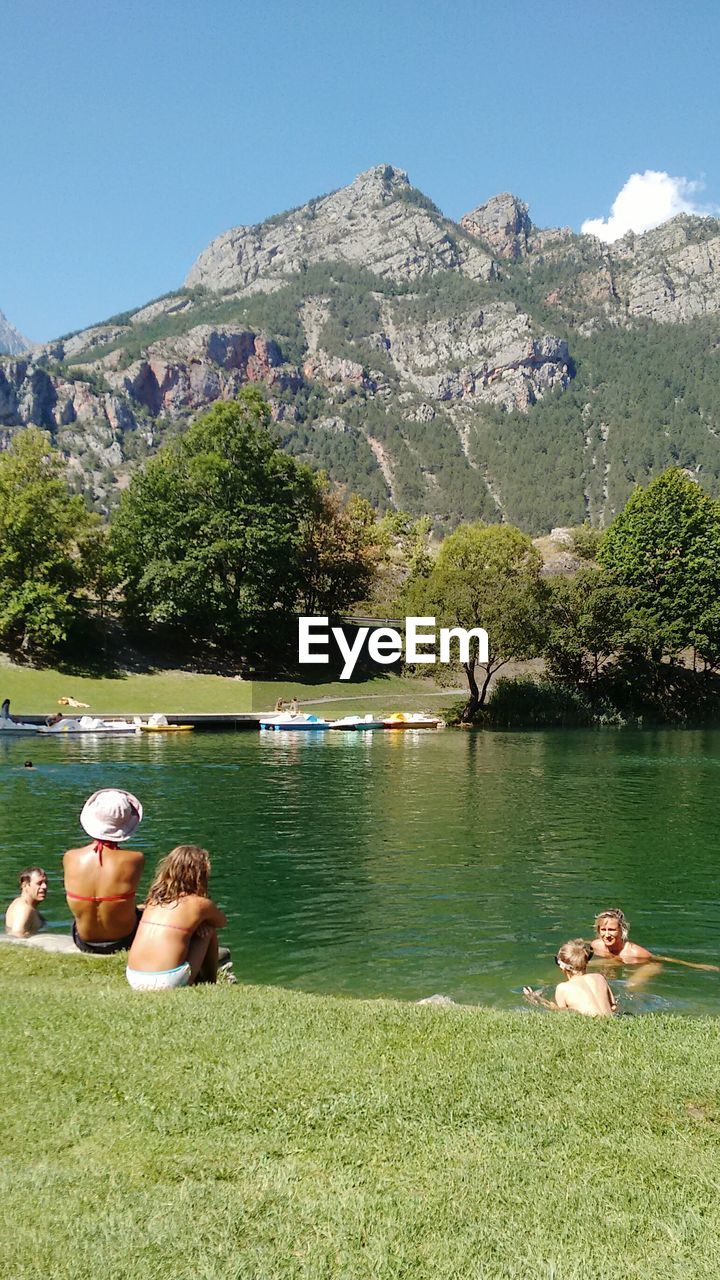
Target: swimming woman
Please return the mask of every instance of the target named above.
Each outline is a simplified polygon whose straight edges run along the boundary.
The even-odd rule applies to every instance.
[[[629,924],[622,910],[613,908],[605,910],[596,916],[594,923],[595,937],[590,943],[595,958],[613,959],[627,965],[641,964],[653,961],[662,961],[706,971],[718,971],[718,965],[702,964],[665,956],[658,955],[639,945],[629,941]]]

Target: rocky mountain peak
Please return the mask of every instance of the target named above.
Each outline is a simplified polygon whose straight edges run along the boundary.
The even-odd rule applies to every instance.
[[[0,354],[18,355],[28,350],[31,344],[7,319],[4,313],[0,310]]]
[[[406,171],[394,167],[388,164],[374,166],[358,175],[348,187],[344,189],[347,193],[354,192],[360,197],[373,203],[401,193],[411,185]]]
[[[275,289],[279,278],[302,273],[309,265],[324,262],[345,262],[384,277],[407,281],[448,269],[458,270],[473,279],[488,279],[494,271],[492,260],[480,245],[459,244],[454,236],[455,224],[448,222],[430,201],[412,186],[405,171],[381,164],[362,173],[347,186],[254,226],[238,226],[222,234],[199,256],[186,279],[186,287],[202,286],[214,292],[241,292],[252,286],[254,291]]]
[[[510,193],[500,193],[462,217],[459,224],[470,234],[485,241],[500,258],[518,259],[527,252],[529,235],[533,232],[527,204]]]

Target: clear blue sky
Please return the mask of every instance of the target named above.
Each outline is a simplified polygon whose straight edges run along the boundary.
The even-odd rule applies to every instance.
[[[716,87],[720,28],[715,0],[572,0],[558,7],[527,0],[262,0],[103,0],[4,0],[2,7],[2,120],[0,149],[0,309],[29,338],[39,341],[88,324],[179,286],[196,256],[216,234],[236,224],[251,223],[346,183],[372,164],[388,162],[407,170],[411,179],[454,219],[500,190],[510,190],[527,201],[535,224],[579,226],[585,218],[605,217],[631,172],[655,169],[707,184],[700,200],[720,204],[720,136]]]

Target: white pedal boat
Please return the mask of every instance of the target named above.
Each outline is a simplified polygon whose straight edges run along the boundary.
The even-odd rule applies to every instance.
[[[360,731],[371,730],[381,730],[385,728],[384,720],[375,719],[372,715],[368,714],[363,717],[357,716],[349,716],[330,722],[329,728],[334,729]]]
[[[312,715],[298,714],[294,716],[283,712],[260,718],[260,728],[264,730],[287,731],[307,731],[328,729],[330,726],[327,720]]]
[[[39,726],[37,732],[44,735],[60,736],[80,734],[127,735],[139,732],[140,728],[140,722],[116,720],[105,720],[89,716],[83,716],[79,718],[64,717],[52,725]]]

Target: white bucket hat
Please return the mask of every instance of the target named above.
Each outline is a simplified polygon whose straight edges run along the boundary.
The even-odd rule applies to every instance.
[[[119,843],[129,839],[143,818],[143,807],[135,796],[125,790],[103,789],[96,792],[86,801],[80,816],[80,823],[87,834],[96,840]]]

